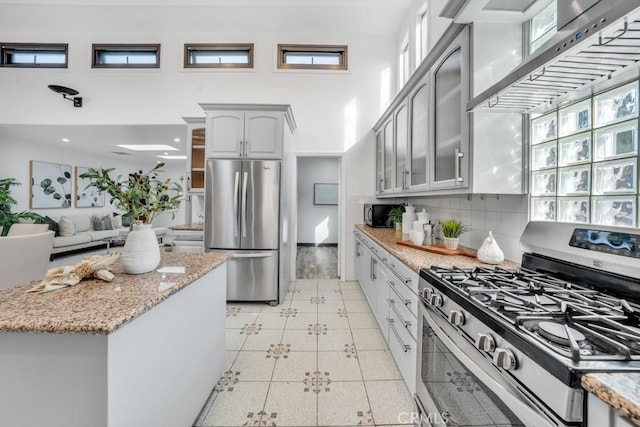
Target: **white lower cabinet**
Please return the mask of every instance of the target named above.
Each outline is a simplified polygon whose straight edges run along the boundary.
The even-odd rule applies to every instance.
[[[603,401],[592,393],[588,393],[587,409],[587,427],[632,427],[633,425],[629,420],[625,418],[615,409]]]
[[[357,229],[354,233],[356,241],[356,258],[355,263],[356,275],[370,307],[390,350],[392,355],[410,393],[415,393],[417,360],[417,320],[418,298],[417,294],[418,274],[412,270]]]

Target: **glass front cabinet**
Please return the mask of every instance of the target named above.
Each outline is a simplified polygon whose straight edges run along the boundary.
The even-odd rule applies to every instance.
[[[458,31],[441,55],[431,61],[431,66],[422,72],[419,80],[408,89],[403,89],[407,92],[396,101],[374,128],[376,135],[376,191],[378,195],[404,195],[408,193],[422,194],[434,190],[463,189],[468,186],[469,162],[469,145],[468,114],[465,106],[469,98],[469,75],[468,54],[469,33],[466,27]]]

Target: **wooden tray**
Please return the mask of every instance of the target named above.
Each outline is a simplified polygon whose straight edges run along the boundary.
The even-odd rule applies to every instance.
[[[439,245],[415,245],[410,241],[400,240],[396,242],[399,245],[405,246],[424,251],[436,253],[442,255],[460,255],[470,257],[475,259],[477,255],[476,251],[469,249],[463,249],[459,247],[456,249],[449,249]]]

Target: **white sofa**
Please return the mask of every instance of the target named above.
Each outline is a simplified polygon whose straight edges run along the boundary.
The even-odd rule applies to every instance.
[[[59,234],[54,237],[51,255],[60,254],[66,252],[98,246],[106,244],[105,238],[112,237],[124,241],[129,231],[129,227],[115,227],[114,229],[96,230],[94,227],[93,217],[102,218],[106,216],[113,218],[112,214],[108,212],[98,213],[75,215],[65,215],[59,218],[50,218],[58,223],[59,230]],[[167,227],[154,227],[153,230],[160,240],[167,232]],[[63,225],[60,224],[64,221]]]
[[[34,280],[41,280],[45,276],[49,263],[49,258],[55,233],[51,231],[46,231],[41,233],[0,237],[0,289]]]

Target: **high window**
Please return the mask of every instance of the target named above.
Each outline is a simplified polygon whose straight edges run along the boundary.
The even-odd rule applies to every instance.
[[[253,68],[253,56],[254,44],[185,44],[184,51],[184,68]]]
[[[427,51],[427,14],[426,5],[420,12],[417,17],[416,30],[416,67],[426,57]]]
[[[68,44],[49,44],[27,43],[2,43],[0,46],[1,66],[8,67],[33,68],[67,68],[68,60]]]
[[[546,7],[529,21],[529,52],[530,54],[534,52],[557,32],[557,1],[554,0]]]
[[[92,68],[160,68],[160,44],[92,44]]]
[[[407,39],[402,45],[399,55],[399,83],[400,87],[404,86],[408,80],[410,75],[410,65],[409,44]]]
[[[278,44],[278,50],[277,67],[280,69],[313,69],[336,70],[348,70],[348,47],[345,45],[294,45]]]

